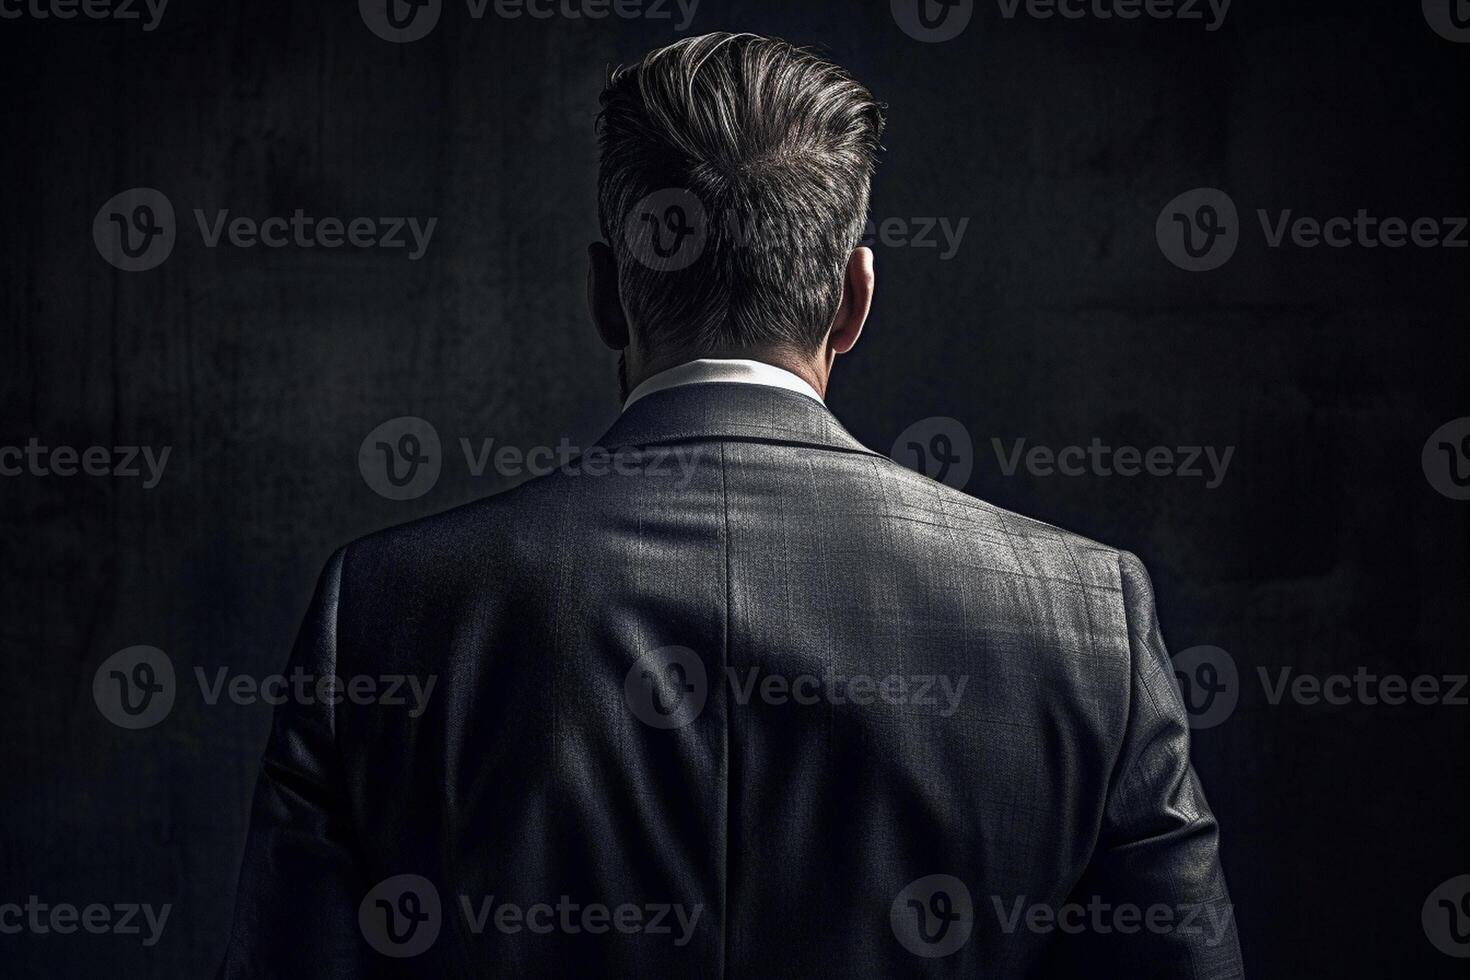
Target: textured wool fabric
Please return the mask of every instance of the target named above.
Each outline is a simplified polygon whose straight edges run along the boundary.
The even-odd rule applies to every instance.
[[[620,463],[603,473],[561,470],[494,497],[353,542],[330,559],[291,661],[310,674],[435,677],[433,692],[420,716],[379,704],[282,704],[263,763],[223,977],[796,977],[1116,975],[1216,979],[1243,975],[1211,814],[1189,761],[1188,723],[1157,624],[1149,579],[1135,557],[991,506],[914,473],[856,443],[819,402],[785,390],[705,383],[661,391],[635,403],[598,444]],[[433,944],[399,959],[364,939],[375,909],[428,915],[426,904],[374,903],[369,891],[395,875],[419,875],[439,905]],[[934,874],[963,885],[970,911],[966,941],[944,955],[917,953],[901,938],[903,916],[942,932],[954,898],[903,900],[909,885]],[[1068,905],[1173,909],[1173,927],[1048,929],[1024,910]],[[637,906],[644,928],[594,930],[568,906]],[[495,917],[503,904],[552,907],[534,921]],[[660,712],[652,721],[633,707],[641,683]],[[667,911],[664,933],[650,924],[656,906]]]

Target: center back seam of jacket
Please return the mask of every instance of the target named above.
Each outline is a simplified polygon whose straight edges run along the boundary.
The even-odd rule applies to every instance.
[[[721,938],[720,961],[716,975],[722,978],[727,975],[730,909],[729,902],[729,858],[731,839],[730,784],[730,746],[731,736],[730,707],[727,693],[723,714],[725,728],[723,744],[723,809],[725,824],[721,857]],[[733,604],[733,591],[730,532],[730,505],[724,442],[720,442],[720,466],[724,516],[725,600],[720,691],[726,692],[725,679],[728,675],[729,661],[731,609]]]

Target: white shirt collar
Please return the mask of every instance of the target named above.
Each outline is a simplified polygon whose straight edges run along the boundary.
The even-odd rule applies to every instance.
[[[736,383],[761,385],[780,388],[807,396],[821,403],[823,399],[810,384],[797,375],[780,367],[756,360],[703,358],[690,361],[654,375],[635,387],[623,404],[624,412],[639,399],[656,392],[679,386],[701,383]]]

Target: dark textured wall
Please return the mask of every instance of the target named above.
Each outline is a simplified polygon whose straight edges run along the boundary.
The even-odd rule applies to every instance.
[[[523,447],[594,437],[616,411],[612,356],[597,344],[581,311],[583,245],[595,236],[593,115],[605,67],[677,36],[669,21],[472,18],[452,1],[428,38],[398,45],[374,37],[352,3],[171,2],[155,31],[127,21],[2,19],[0,446],[172,446],[163,480],[24,474],[0,477],[0,638],[8,696],[0,720],[0,901],[173,904],[158,945],[119,935],[0,935],[0,973],[13,977],[201,977],[213,970],[227,927],[247,805],[270,708],[202,700],[193,668],[262,676],[282,664],[315,575],[332,549],[354,536],[502,489],[511,478],[469,476],[456,444],[460,436]],[[971,493],[1139,553],[1151,569],[1170,645],[1228,650],[1243,679],[1234,716],[1196,734],[1194,754],[1217,814],[1252,976],[1461,976],[1464,964],[1432,946],[1419,917],[1431,889],[1470,868],[1465,824],[1470,707],[1271,704],[1255,671],[1463,674],[1470,504],[1436,491],[1421,465],[1421,447],[1442,423],[1470,414],[1464,293],[1469,250],[1268,247],[1255,211],[1438,218],[1470,212],[1463,99],[1470,48],[1437,35],[1416,3],[1359,8],[1238,1],[1218,31],[1193,22],[1005,18],[987,2],[957,39],[922,45],[899,30],[886,2],[799,5],[703,1],[690,30],[747,29],[823,45],[891,106],[874,218],[969,220],[957,250],[878,244],[879,297],[863,343],[840,364],[830,403],[857,436],[886,451],[905,427],[934,415],[957,418],[976,445]],[[193,209],[239,216],[438,217],[426,255],[412,262],[404,249],[205,247]],[[1236,447],[1225,479],[1004,474],[990,442],[1085,446],[1094,436],[1111,445]],[[358,469],[358,445],[376,424],[406,414],[431,420],[445,443],[444,474],[430,493],[402,503],[374,494]],[[165,650],[181,677],[176,705],[161,724],[131,732],[108,722],[93,700],[93,675],[111,653],[139,643]],[[149,272],[116,270],[93,245],[93,218],[108,197],[138,185],[162,190],[179,216],[173,253]],[[1239,209],[1237,253],[1214,271],[1186,272],[1164,258],[1154,222],[1170,198],[1202,185],[1226,190]]]

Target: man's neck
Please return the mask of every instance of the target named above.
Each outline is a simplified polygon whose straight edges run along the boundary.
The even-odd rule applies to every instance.
[[[697,359],[725,359],[754,360],[780,368],[799,377],[814,389],[820,397],[825,398],[830,369],[830,359],[825,360],[819,355],[803,356],[783,350],[743,349],[685,351],[674,354],[660,354],[637,364],[629,363],[626,381],[627,389],[633,390],[644,381],[662,372]]]

